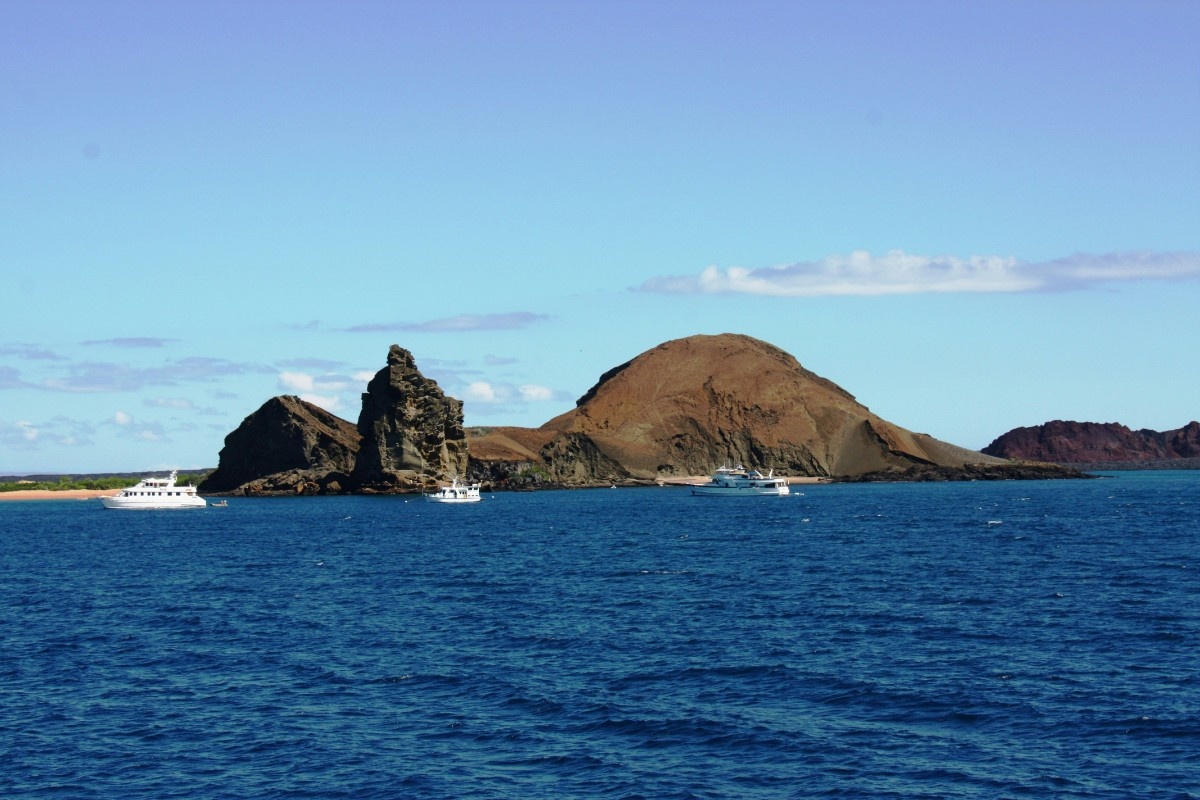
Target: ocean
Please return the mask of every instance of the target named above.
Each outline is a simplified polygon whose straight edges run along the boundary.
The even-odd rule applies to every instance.
[[[1083,481],[812,485],[784,498],[697,498],[676,487],[487,494],[478,505],[444,506],[403,497],[230,499],[228,508],[158,512],[106,511],[93,501],[0,502],[0,798],[33,798],[1200,798],[1200,472],[1141,472]]]

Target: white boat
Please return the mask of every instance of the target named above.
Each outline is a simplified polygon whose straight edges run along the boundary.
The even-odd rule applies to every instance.
[[[713,473],[708,484],[692,484],[692,494],[700,496],[782,496],[790,493],[786,477],[774,477],[771,470],[766,476],[755,470],[747,470],[740,464],[734,467],[722,466]]]
[[[481,500],[479,483],[461,484],[455,478],[450,485],[440,487],[437,492],[425,495],[426,501],[444,503],[460,503],[477,502]]]
[[[106,509],[167,509],[200,508],[206,507],[206,502],[203,497],[198,496],[194,486],[176,486],[177,471],[171,471],[168,478],[144,477],[136,485],[120,490],[116,495],[102,496],[98,498]]]

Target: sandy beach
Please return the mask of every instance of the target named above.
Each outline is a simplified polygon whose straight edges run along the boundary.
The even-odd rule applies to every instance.
[[[0,501],[11,500],[53,500],[76,499],[89,499],[114,494],[119,490],[114,489],[102,490],[82,490],[22,490],[6,492],[0,492]]]

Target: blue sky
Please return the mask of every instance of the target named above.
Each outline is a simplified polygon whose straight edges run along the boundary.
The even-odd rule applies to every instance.
[[[1200,53],[1200,4],[1192,2],[905,2],[70,2],[0,2],[0,474],[215,467],[224,436],[272,395],[298,394],[353,422],[361,393],[394,342],[414,352],[419,368],[464,402],[467,425],[537,425],[570,408],[604,371],[664,341],[698,333],[743,332],[779,346],[893,423],[976,449],[1012,427],[1065,418],[1170,430],[1200,415]]]

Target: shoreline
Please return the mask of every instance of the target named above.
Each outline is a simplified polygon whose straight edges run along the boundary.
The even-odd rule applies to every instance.
[[[74,489],[76,490],[21,490],[0,492],[0,501],[69,500],[86,500],[114,494],[119,490],[113,489],[99,490]],[[681,486],[707,483],[710,476],[705,475],[662,479],[659,483],[666,485]],[[829,482],[827,478],[800,476],[789,476],[788,481],[789,485]]]
[[[73,499],[77,500],[92,499],[102,496],[115,494],[118,489],[98,490],[74,489],[76,490],[20,490],[5,492],[0,492],[0,502],[8,500],[52,500]]]

